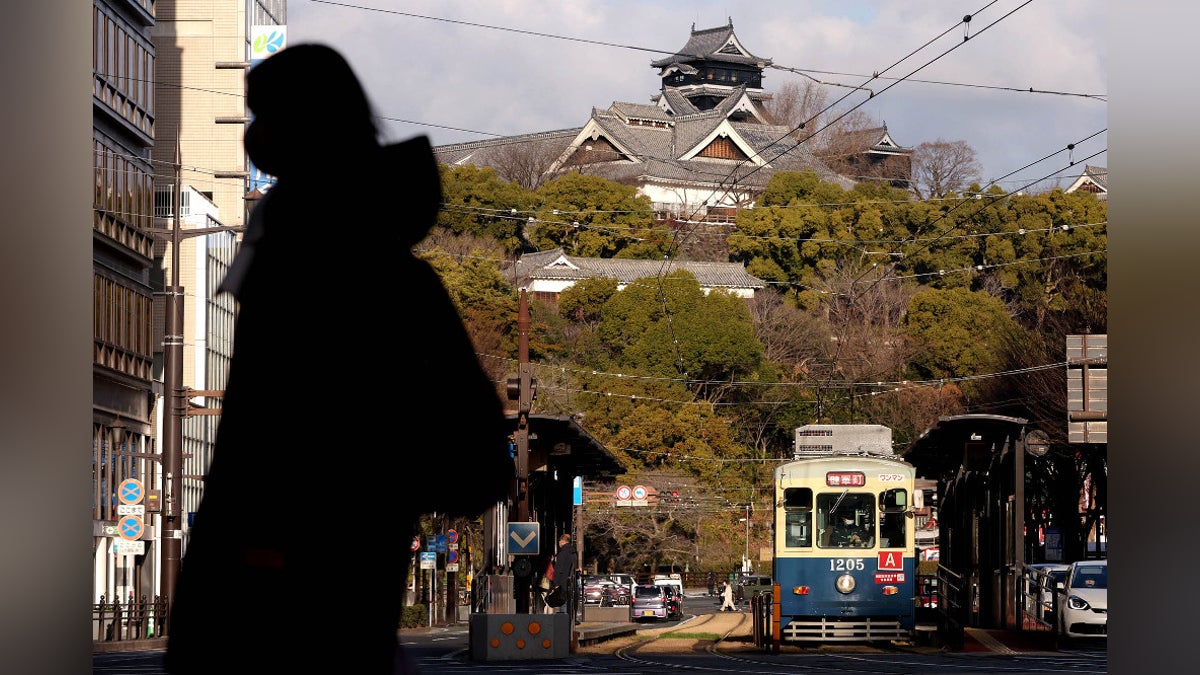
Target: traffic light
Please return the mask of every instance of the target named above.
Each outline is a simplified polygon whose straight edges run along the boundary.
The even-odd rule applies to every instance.
[[[677,503],[680,501],[679,496],[679,492],[676,490],[672,490],[670,494],[670,501]]]

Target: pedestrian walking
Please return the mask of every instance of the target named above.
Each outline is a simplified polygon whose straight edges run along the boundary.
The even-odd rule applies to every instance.
[[[214,450],[172,598],[166,664],[172,674],[229,672],[232,663],[243,672],[392,674],[407,669],[397,638],[411,552],[405,547],[422,512],[475,517],[505,498],[516,470],[507,450],[508,426],[497,389],[481,367],[461,317],[434,269],[411,252],[434,225],[441,200],[440,173],[427,136],[381,146],[371,105],[350,66],[338,52],[321,44],[296,44],[281,50],[246,73],[246,103],[253,117],[243,140],[252,163],[277,179],[249,214],[243,242],[217,292],[231,293],[237,302],[233,349]],[[453,472],[453,491],[426,475],[424,455],[437,448],[444,468]],[[355,518],[340,509],[298,510],[324,491],[332,497],[353,499]],[[315,532],[357,544],[338,570]],[[417,317],[402,339],[389,327],[388,316]],[[322,592],[322,581],[340,576],[350,580],[331,594]],[[229,639],[233,616],[244,618],[238,639]],[[414,423],[396,426],[406,414]]]
[[[707,575],[707,594],[710,598],[716,595],[716,591],[715,587],[716,581],[716,577],[715,572],[710,570]]]
[[[722,594],[723,602],[720,611],[732,610],[740,612],[742,610],[734,604],[734,591],[729,581],[724,581]]]

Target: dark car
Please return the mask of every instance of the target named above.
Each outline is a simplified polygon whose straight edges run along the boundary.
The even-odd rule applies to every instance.
[[[683,593],[677,586],[660,584],[660,587],[665,589],[667,594],[668,619],[681,619],[683,616]]]
[[[666,620],[670,618],[669,591],[662,586],[651,584],[639,584],[634,587],[630,612],[630,621],[639,621],[649,619],[659,619]]]

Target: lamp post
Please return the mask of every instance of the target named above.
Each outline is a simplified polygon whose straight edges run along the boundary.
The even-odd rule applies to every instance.
[[[742,564],[742,572],[748,572],[749,560],[749,542],[750,520],[750,506],[748,503],[745,507],[746,517],[739,519],[745,523],[745,551]]]

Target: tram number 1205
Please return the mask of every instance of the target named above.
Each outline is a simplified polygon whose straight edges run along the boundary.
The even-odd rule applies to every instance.
[[[865,569],[864,559],[860,558],[846,558],[842,559],[829,559],[830,571],[852,571]]]

